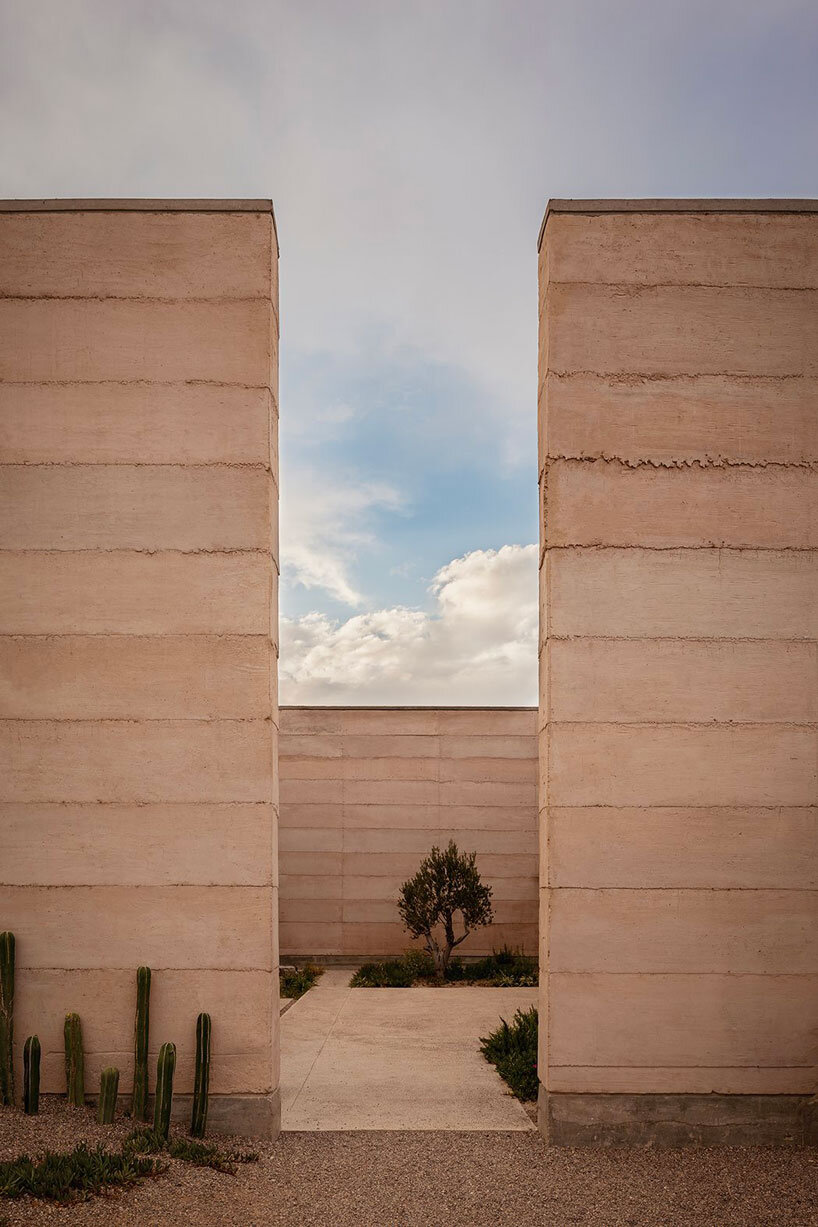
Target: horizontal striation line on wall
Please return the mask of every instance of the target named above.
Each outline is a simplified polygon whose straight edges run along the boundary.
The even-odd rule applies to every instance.
[[[673,544],[660,546],[640,543],[628,544],[605,544],[598,542],[587,544],[580,542],[568,542],[557,544],[548,544],[542,547],[540,555],[555,552],[578,551],[589,552],[615,550],[621,551],[628,550],[655,553],[695,553],[705,551],[715,551],[732,554],[750,553],[757,554],[787,554],[818,555],[818,547],[812,546],[799,547],[783,545],[768,546],[758,545],[726,545],[711,541],[704,541],[700,544],[694,545]]]
[[[200,461],[176,460],[163,461],[103,460],[89,462],[72,460],[4,460],[0,458],[0,469],[10,468],[31,469],[39,468],[48,469],[67,469],[132,468],[138,469],[153,468],[170,469],[174,468],[204,470],[221,469],[228,470],[239,469],[266,472],[272,477],[273,482],[277,487],[277,476],[270,464],[262,461],[228,461],[222,460]]]
[[[148,388],[159,387],[196,387],[238,389],[244,389],[250,391],[264,391],[272,394],[273,390],[270,383],[248,383],[244,382],[207,379],[174,379],[140,378],[116,379],[107,377],[99,379],[68,378],[64,379],[40,379],[24,380],[1,378],[0,385],[4,388],[19,387],[29,389],[35,387],[78,387],[89,386],[97,388],[104,386],[119,387],[139,386]],[[273,395],[273,406],[276,403]]]
[[[44,293],[18,294],[0,293],[0,302],[37,302],[41,301],[76,302],[136,302],[149,305],[190,305],[194,304],[229,305],[260,302],[270,305],[271,301],[269,295],[262,293],[255,295],[203,295],[186,297],[148,294],[116,294],[112,293],[66,294],[50,294]],[[273,315],[277,317],[276,304],[272,304]]]

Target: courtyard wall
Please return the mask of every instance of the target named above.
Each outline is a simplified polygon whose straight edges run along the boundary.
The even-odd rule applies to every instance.
[[[281,713],[280,929],[282,957],[373,957],[400,953],[411,944],[395,907],[401,883],[414,873],[432,845],[455,840],[461,849],[477,852],[478,869],[493,890],[496,923],[471,935],[458,950],[465,954],[487,953],[505,943],[537,952],[537,750],[535,709],[355,708],[283,707]]]
[[[277,455],[277,244],[271,205],[267,201],[6,202],[0,209],[0,736],[0,926],[17,934],[16,1068],[25,1036],[38,1032],[43,1048],[42,1090],[64,1092],[63,1015],[76,1010],[83,1020],[87,1090],[95,1094],[102,1066],[118,1065],[124,1094],[131,1089],[136,966],[152,967],[151,1061],[164,1040],[176,1041],[178,1108],[192,1090],[196,1015],[205,1009],[213,1018],[212,1125],[270,1135],[278,1128],[276,830]]]
[[[815,202],[568,202],[550,204],[540,246],[541,752],[541,1125],[552,1141],[778,1139],[797,1130],[797,1096],[815,1092],[818,1030],[818,741],[818,217]]]

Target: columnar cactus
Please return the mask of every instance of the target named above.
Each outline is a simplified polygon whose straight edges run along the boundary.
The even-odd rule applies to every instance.
[[[15,1105],[15,1091],[13,1061],[13,1015],[15,960],[15,938],[11,932],[2,932],[0,936],[0,1105]]]
[[[23,1096],[25,1113],[30,1115],[37,1114],[39,1109],[39,1096],[41,1045],[38,1037],[34,1035],[27,1038],[25,1042],[23,1054]]]
[[[113,1121],[117,1099],[119,1080],[119,1070],[114,1067],[107,1067],[101,1073],[97,1118],[100,1124],[107,1124]]]
[[[196,1031],[196,1053],[193,1106],[190,1133],[195,1137],[200,1138],[205,1136],[207,1118],[210,1062],[211,1022],[210,1014],[200,1013],[197,1018]]]
[[[142,966],[137,969],[137,998],[134,1029],[134,1075],[131,1113],[134,1120],[142,1121],[147,1118],[148,1088],[149,1011],[151,976],[150,968]]]
[[[164,1139],[168,1139],[172,1103],[173,1083],[176,1059],[176,1046],[172,1043],[164,1043],[160,1049],[157,1066],[157,1079],[155,1093],[154,1118],[153,1131]]]
[[[73,1107],[83,1107],[85,1102],[84,1081],[84,1061],[80,1017],[75,1013],[70,1013],[65,1016],[64,1030],[66,1077],[68,1104]]]

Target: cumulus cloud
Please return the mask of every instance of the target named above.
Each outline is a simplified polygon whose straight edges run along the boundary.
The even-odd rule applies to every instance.
[[[377,541],[367,522],[375,509],[400,510],[404,501],[400,493],[387,483],[377,482],[354,483],[337,476],[330,478],[304,468],[289,472],[282,468],[281,532],[282,542],[282,577],[288,585],[322,590],[336,600],[352,607],[361,606],[363,599],[351,576],[357,552],[363,547],[373,549]]]
[[[507,545],[497,550],[476,550],[448,563],[436,573],[429,590],[434,608],[429,612],[403,607],[379,609],[338,621],[316,612],[281,622],[280,691],[283,704],[460,704],[523,705],[536,703],[537,681],[536,661],[538,614],[536,545]]]

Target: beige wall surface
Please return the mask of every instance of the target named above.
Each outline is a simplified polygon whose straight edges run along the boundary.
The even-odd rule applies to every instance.
[[[818,217],[815,213],[674,211],[607,211],[602,203],[583,212],[579,204],[549,214],[540,253],[541,807],[542,1082],[550,1092],[784,1094],[814,1092],[818,1070],[818,566]]]
[[[462,850],[476,851],[478,868],[493,891],[496,923],[470,936],[459,949],[464,954],[488,953],[505,942],[533,954],[537,951],[537,904],[536,711],[529,709],[394,709],[285,707],[281,709],[280,932],[282,955],[378,956],[399,953],[411,945],[395,907],[401,883],[413,874],[434,843],[442,847],[453,838]]]
[[[35,1031],[43,1044],[43,1090],[64,1091],[62,1024],[65,1011],[79,1011],[84,1028],[87,1092],[96,1093],[101,1066],[117,1064],[124,1093],[131,1089],[135,968],[145,962],[152,970],[151,1062],[163,1040],[175,1040],[179,1055],[176,1091],[191,1093],[196,1014],[206,1009],[213,1017],[212,1119],[253,1132],[277,1128],[276,770],[277,514],[277,245],[271,209],[210,206],[202,213],[152,201],[144,212],[73,204],[45,212],[6,207],[0,212],[0,824],[0,925],[18,936],[16,1043]]]

